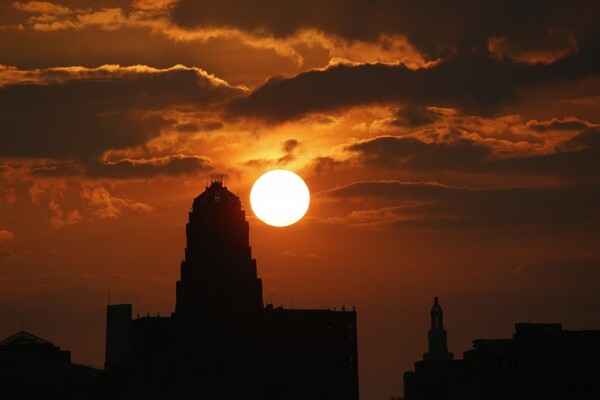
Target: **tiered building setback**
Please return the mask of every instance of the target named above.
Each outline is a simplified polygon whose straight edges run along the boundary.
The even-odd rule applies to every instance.
[[[166,394],[192,395],[207,399],[332,399],[358,400],[357,328],[355,311],[305,310],[275,308],[270,304],[263,306],[262,285],[249,243],[249,226],[239,198],[228,190],[221,181],[214,181],[201,195],[195,198],[186,228],[187,241],[180,279],[176,285],[176,308],[170,317],[147,317],[131,319],[131,305],[109,305],[107,315],[106,369],[110,392],[125,397],[133,393],[159,397]]]

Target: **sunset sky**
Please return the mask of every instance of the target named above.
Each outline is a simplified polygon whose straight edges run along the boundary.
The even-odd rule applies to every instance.
[[[514,322],[562,322],[566,329],[600,329],[600,6],[598,1],[465,1],[87,0],[23,1],[1,0],[0,5],[0,340],[23,328],[72,352],[73,361],[101,367],[104,359],[105,311],[110,291],[111,303],[133,303],[134,314],[168,315],[174,310],[175,286],[185,243],[185,224],[192,201],[213,178],[222,176],[228,189],[240,196],[249,220],[252,249],[263,281],[265,302],[296,308],[336,308],[356,306],[358,317],[360,392],[363,400],[388,399],[403,392],[402,373],[427,350],[428,313],[435,295],[440,297],[451,349],[459,359],[474,339],[511,337]],[[311,206],[305,218],[288,228],[271,228],[255,218],[248,203],[251,185],[266,170],[286,168],[302,176],[311,190]]]

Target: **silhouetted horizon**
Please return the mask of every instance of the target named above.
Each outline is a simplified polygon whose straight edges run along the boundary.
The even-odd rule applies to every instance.
[[[463,359],[457,359],[447,350],[447,333],[443,326],[443,312],[436,296],[431,311],[431,327],[428,334],[430,347],[421,360],[414,363],[414,371],[404,372],[404,400],[529,400],[536,399],[545,400],[586,399],[600,398],[600,366],[597,361],[600,357],[600,330],[585,330],[577,331],[563,330],[560,323],[515,322],[515,332],[512,339],[473,339],[473,348],[463,353]]]
[[[561,322],[566,329],[600,328],[600,105],[600,1],[358,0],[0,0],[0,339],[23,330],[70,350],[73,361],[105,371],[108,297],[113,317],[126,327],[124,344],[150,339],[155,349],[150,357],[163,358],[174,367],[165,372],[167,379],[197,385],[185,373],[204,365],[186,365],[180,353],[184,345],[197,355],[210,351],[186,338],[172,339],[185,331],[214,335],[193,326],[195,316],[188,313],[196,278],[189,275],[201,257],[184,254],[191,201],[217,180],[240,200],[250,232],[251,253],[239,257],[239,269],[252,275],[251,260],[257,260],[257,275],[235,278],[241,300],[225,295],[201,301],[225,300],[243,315],[237,323],[248,339],[265,342],[275,330],[306,318],[290,309],[337,311],[308,313],[317,333],[329,318],[349,318],[355,304],[360,400],[387,400],[404,392],[404,371],[414,370],[414,361],[459,361],[477,338],[511,338],[515,321]],[[284,228],[273,227],[296,219],[264,217],[258,204],[275,202],[282,186],[266,190],[254,207],[251,193],[261,177],[280,169],[296,174],[307,186],[283,203],[309,206],[302,218]],[[429,332],[433,297],[443,310],[443,324]],[[290,368],[278,368],[285,381],[299,380]],[[232,337],[213,348],[246,346]],[[260,371],[252,357],[238,365]],[[246,383],[232,383],[227,390],[236,391]],[[229,361],[238,356],[218,350]],[[311,352],[301,352],[307,365]],[[279,208],[266,206],[267,215]],[[112,350],[109,359],[123,354]]]

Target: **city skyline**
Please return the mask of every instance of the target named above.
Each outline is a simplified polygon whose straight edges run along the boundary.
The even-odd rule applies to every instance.
[[[185,225],[191,201],[218,177],[240,198],[250,226],[250,245],[262,279],[264,302],[291,308],[357,309],[360,391],[362,400],[374,400],[402,394],[403,376],[427,348],[428,314],[434,296],[443,300],[449,353],[470,348],[472,339],[510,337],[514,322],[560,322],[568,330],[599,329],[600,250],[597,245],[600,230],[600,32],[596,24],[600,10],[596,1],[477,2],[317,1],[199,2],[190,0],[60,0],[52,1],[8,1],[0,3],[0,329],[0,339],[23,329],[71,351],[73,362],[103,366],[105,309],[109,302],[133,304],[133,314],[168,316],[175,307],[175,287],[185,244]],[[286,228],[269,227],[254,217],[248,200],[253,182],[265,172],[279,167],[299,174],[310,188],[311,204],[305,218]]]

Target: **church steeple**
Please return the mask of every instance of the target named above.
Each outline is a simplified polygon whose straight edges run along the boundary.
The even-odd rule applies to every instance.
[[[443,329],[443,311],[438,301],[438,297],[434,297],[434,303],[430,312],[431,320],[431,328],[432,330],[437,329]]]
[[[448,351],[447,342],[447,334],[443,324],[443,311],[438,301],[438,297],[435,297],[433,305],[430,312],[431,320],[431,326],[428,335],[428,340],[429,344],[428,348],[428,352],[423,355],[423,359],[428,360],[446,360],[453,359],[453,354]]]

